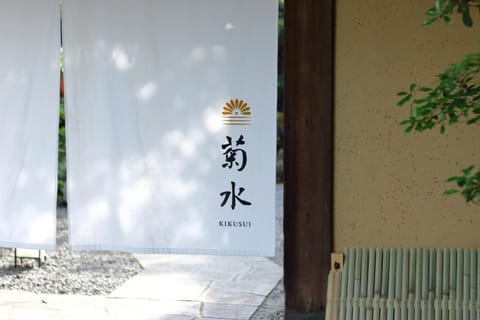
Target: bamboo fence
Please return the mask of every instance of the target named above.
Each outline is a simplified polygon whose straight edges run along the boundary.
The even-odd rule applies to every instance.
[[[326,320],[480,320],[480,295],[477,290],[480,286],[480,250],[472,249],[434,249],[414,248],[410,249],[350,248],[344,251],[345,261],[342,271],[330,271],[328,282]]]

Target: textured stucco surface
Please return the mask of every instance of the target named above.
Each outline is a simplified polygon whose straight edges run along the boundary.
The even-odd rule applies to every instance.
[[[339,0],[337,4],[336,37],[335,122],[335,214],[334,219],[335,247],[337,251],[349,246],[414,247],[478,247],[480,243],[480,206],[466,205],[460,196],[442,197],[443,191],[450,187],[443,181],[473,163],[480,164],[480,126],[447,128],[446,136],[440,136],[437,130],[422,134],[415,133],[404,137],[403,129],[396,124],[409,116],[409,108],[396,109],[396,92],[408,88],[409,84],[417,81],[426,85],[432,84],[436,75],[442,71],[451,63],[458,61],[466,54],[480,49],[480,19],[475,19],[476,25],[471,29],[466,29],[458,18],[451,27],[439,22],[429,27],[422,27],[421,22],[425,19],[424,12],[433,5],[434,0],[363,0]]]

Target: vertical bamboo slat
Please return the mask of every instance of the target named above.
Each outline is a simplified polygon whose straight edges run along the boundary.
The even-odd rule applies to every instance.
[[[477,250],[477,290],[479,291],[477,294],[477,299],[475,307],[476,309],[476,315],[478,320],[480,320],[480,250]]]
[[[396,249],[396,263],[395,272],[396,276],[395,277],[395,293],[394,306],[393,304],[394,310],[394,319],[399,320],[401,312],[400,307],[400,302],[402,298],[402,278],[403,272],[402,268],[403,264],[403,250],[401,249]]]
[[[362,256],[362,252],[360,248],[355,249],[355,257],[354,286],[353,308],[352,319],[354,320],[358,320],[359,318],[359,299],[360,295],[361,279]]]
[[[409,250],[407,249],[403,249],[403,253],[402,274],[402,280],[401,301],[401,314],[400,319],[403,320],[407,320],[407,314],[408,316],[407,309],[408,288],[409,286],[409,268],[408,270],[409,262]]]
[[[442,293],[443,285],[442,287],[443,271],[443,251],[442,249],[438,249],[436,253],[436,268],[435,291],[435,320],[441,320],[441,309]]]
[[[470,297],[468,305],[470,316],[470,320],[477,320],[475,309],[475,302],[477,298],[477,272],[476,274],[477,266],[477,260],[476,251],[472,249],[471,251],[470,249]]]
[[[416,251],[413,247],[411,250],[410,248],[409,261],[409,287],[408,308],[408,312],[407,312],[409,320],[415,320],[414,313],[415,289],[416,271]]]
[[[328,287],[327,292],[327,296],[326,317],[327,320],[331,320],[332,318],[333,301],[333,297],[334,293],[333,294],[334,286],[333,287],[334,280],[334,272],[330,271],[328,275],[328,279],[327,284]]]
[[[456,293],[456,301],[455,305],[456,313],[455,311],[456,316],[456,320],[463,320],[462,304],[463,294],[463,266],[464,262],[463,257],[463,250],[457,250],[457,261],[456,286],[457,284]]]
[[[389,271],[388,276],[388,288],[387,311],[387,320],[393,320],[394,315],[393,311],[393,301],[395,298],[395,289],[396,267],[396,256],[395,251],[394,249],[390,249]]]
[[[380,310],[380,320],[386,320],[387,318],[386,302],[386,298],[388,295],[388,280],[389,262],[389,253],[388,249],[383,249],[382,270],[382,285],[381,289]]]
[[[373,307],[373,320],[379,320],[380,318],[380,309],[381,287],[381,276],[382,266],[383,254],[382,250],[378,248],[377,250],[376,248],[375,263],[375,279]]]
[[[450,257],[449,250],[444,248],[443,253],[443,277],[442,281],[443,287],[442,294],[443,292],[442,305],[442,320],[448,320],[449,318],[448,306],[449,294],[449,281],[450,263],[449,265]]]
[[[349,251],[345,249],[344,256],[344,268],[342,272],[341,282],[340,308],[339,306],[339,320],[345,320],[346,318],[346,307],[348,275],[348,271],[350,267],[349,264]]]
[[[332,316],[334,320],[338,320],[339,319],[339,315],[341,296],[341,283],[343,276],[343,272],[335,272],[334,285],[334,295]]]
[[[464,256],[463,277],[463,301],[462,305],[463,315],[463,320],[468,320],[470,319],[469,315],[469,311],[470,289],[470,254],[469,250],[464,250]]]
[[[421,308],[420,303],[421,305],[422,285],[422,266],[423,258],[422,260],[423,249],[418,248],[420,249],[416,249],[416,282],[415,291],[414,320],[420,320],[421,318]]]
[[[367,289],[366,312],[366,320],[373,320],[373,301],[374,289],[375,259],[375,249],[371,248],[369,251],[368,270],[368,282]]]
[[[355,250],[356,249],[352,248],[349,250],[349,254],[348,258],[349,260],[348,279],[349,279],[347,287],[347,291],[346,312],[346,320],[352,320],[353,303],[354,287],[355,276],[354,269],[356,268],[355,263]]]
[[[456,286],[457,284],[456,279],[457,261],[457,257],[456,252],[454,249],[450,249],[450,279],[449,302],[449,320],[455,320],[456,314],[456,292],[457,288]]]
[[[359,319],[361,320],[365,320],[366,312],[366,307],[367,287],[367,283],[368,261],[368,251],[365,247],[363,250],[362,248],[362,257],[361,278],[360,294],[359,305]]]
[[[429,250],[427,249],[423,249],[422,256],[422,283],[421,304],[421,319],[423,320],[427,320],[427,314],[428,294],[428,289],[429,279],[428,275],[429,265],[428,266],[429,258]]]
[[[428,294],[427,315],[427,319],[429,320],[433,320],[434,318],[434,302],[435,286],[436,262],[435,255],[436,251],[434,249],[430,249],[428,254],[429,256],[429,260],[428,277],[429,281],[428,286]]]

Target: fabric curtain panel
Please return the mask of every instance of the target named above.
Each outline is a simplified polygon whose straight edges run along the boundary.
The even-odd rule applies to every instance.
[[[277,0],[63,0],[63,27],[67,129],[67,162],[70,246],[74,249],[118,250],[135,252],[246,255],[273,255],[275,246],[274,213],[276,136]]]
[[[59,94],[60,12],[58,0],[0,0],[0,183],[0,247],[54,249],[56,241],[57,148],[58,140]]]

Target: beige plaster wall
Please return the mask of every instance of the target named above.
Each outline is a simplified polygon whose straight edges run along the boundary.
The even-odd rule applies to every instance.
[[[442,197],[443,191],[449,187],[444,180],[471,164],[476,163],[480,165],[480,126],[448,128],[446,136],[440,136],[437,130],[424,134],[403,135],[403,129],[396,124],[409,116],[408,108],[396,109],[396,92],[408,87],[413,80],[428,85],[434,81],[434,76],[442,71],[448,64],[460,60],[463,55],[480,49],[480,19],[476,18],[474,29],[466,29],[457,18],[452,27],[441,23],[426,27],[421,26],[425,11],[434,4],[434,0],[338,0],[337,5],[336,35],[335,146],[335,213],[334,217],[335,249],[340,250],[347,246],[415,247],[480,247],[480,206],[466,205],[460,196]]]

